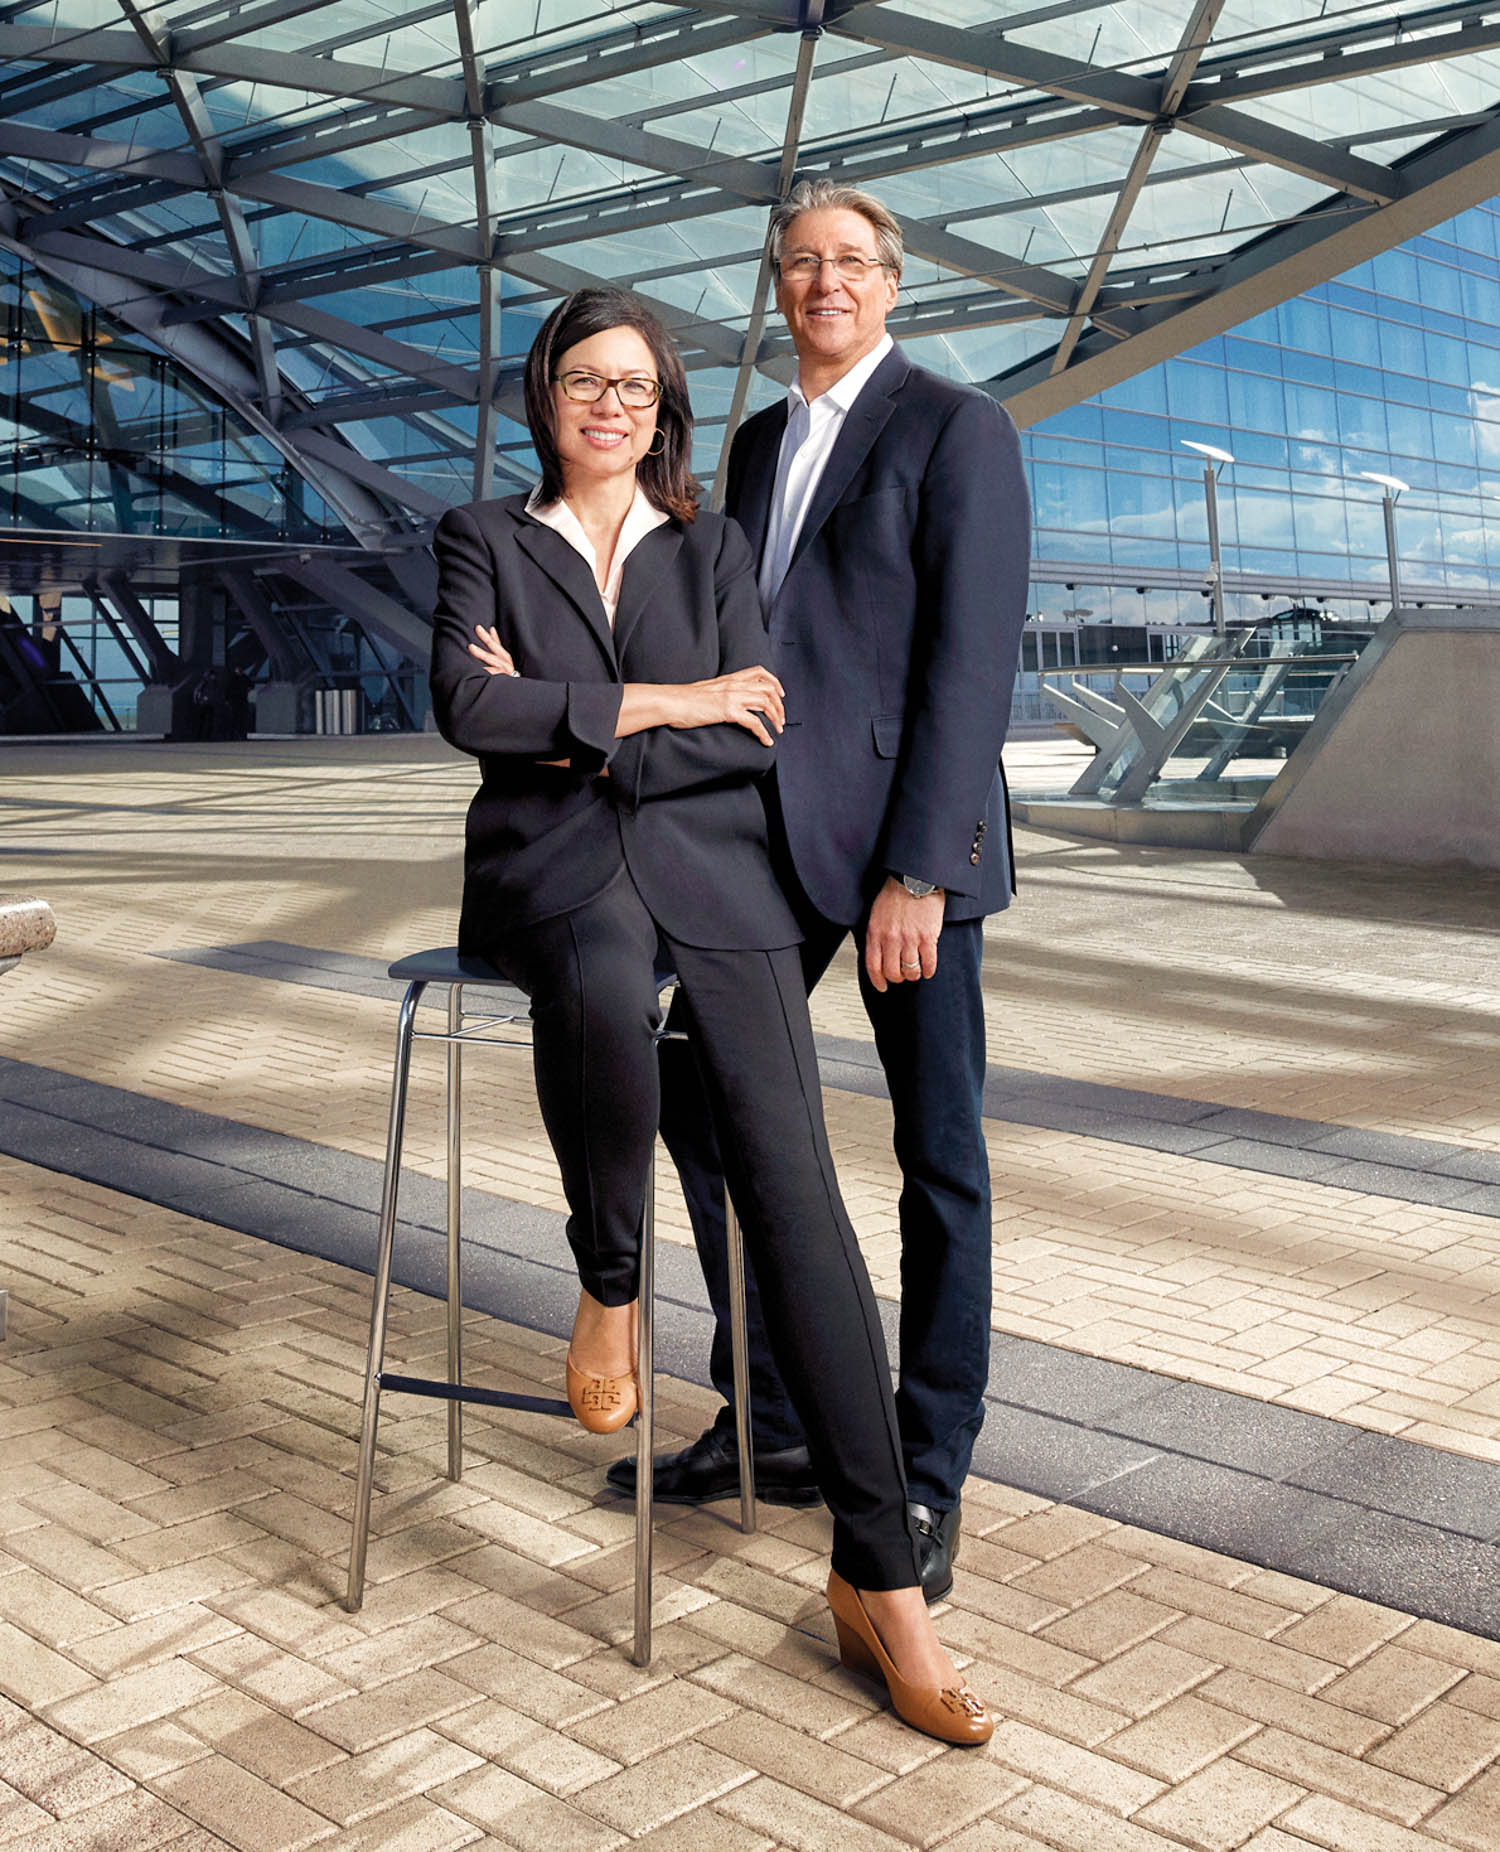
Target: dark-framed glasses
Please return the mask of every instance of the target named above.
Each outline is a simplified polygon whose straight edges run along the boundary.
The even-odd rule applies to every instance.
[[[557,376],[557,381],[566,397],[576,402],[595,403],[611,388],[615,390],[622,406],[631,409],[647,409],[658,402],[661,392],[660,382],[648,376],[634,375],[612,378],[588,370],[574,369]]]
[[[887,268],[882,259],[846,253],[833,257],[823,257],[808,253],[798,253],[782,259],[778,267],[783,278],[798,283],[809,283],[817,278],[825,264],[830,264],[841,281],[857,284],[863,281],[868,272]]]

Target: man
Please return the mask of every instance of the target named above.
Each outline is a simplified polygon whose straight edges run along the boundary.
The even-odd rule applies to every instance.
[[[1009,904],[1012,877],[1000,760],[1024,614],[1029,551],[1028,501],[1015,426],[992,398],[911,365],[885,331],[903,266],[900,226],[879,201],[855,189],[820,180],[800,183],[773,214],[770,238],[778,307],[792,336],[800,370],[786,400],[746,421],[730,452],[727,509],[741,521],[758,560],[776,673],[786,688],[786,721],[768,802],[785,885],[804,929],[803,966],[811,990],[850,931],[861,951],[860,988],[893,1103],[895,1150],[902,1169],[899,1422],[925,1592],[934,1601],[951,1589],[963,1482],[982,1419],[988,1360],[991,1260],[989,1173],[980,1110],[986,1057],[981,982],[982,917]],[[663,1046],[663,1131],[682,1176],[717,1323],[711,1368],[716,1387],[731,1397],[722,1176],[684,1047]],[[751,1394],[757,1493],[768,1502],[799,1505],[819,1499],[805,1445],[770,1359],[750,1283]],[[729,1408],[694,1445],[656,1463],[656,1497],[692,1504],[734,1491],[739,1464]],[[634,1461],[618,1462],[608,1476],[617,1488],[634,1492]]]

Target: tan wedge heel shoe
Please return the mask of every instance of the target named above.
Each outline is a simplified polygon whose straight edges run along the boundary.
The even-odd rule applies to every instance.
[[[913,1686],[901,1677],[885,1650],[857,1591],[835,1571],[830,1574],[826,1595],[834,1617],[841,1661],[847,1668],[886,1685],[895,1712],[911,1727],[936,1739],[959,1746],[976,1746],[989,1740],[995,1727],[983,1702],[963,1684],[948,1688]]]

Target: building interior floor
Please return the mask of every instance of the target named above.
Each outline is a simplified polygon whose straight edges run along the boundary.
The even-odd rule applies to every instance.
[[[389,961],[453,938],[472,765],[428,735],[189,746],[74,741],[0,746],[0,888],[50,900],[59,936],[0,981],[0,1284],[10,1295],[0,1359],[0,1846],[36,1851],[442,1852],[467,1845],[523,1852],[1034,1852],[1419,1852],[1500,1850],[1500,876],[1148,850],[1020,832],[1018,903],[987,926],[988,1130],[994,1193],[993,1371],[953,1592],[937,1628],[999,1720],[987,1749],[945,1750],[895,1721],[880,1691],[839,1667],[825,1602],[827,1515],[765,1507],[747,1536],[732,1504],[658,1512],[655,1658],[630,1663],[633,1510],[604,1486],[622,1442],[530,1413],[470,1409],[463,1479],[448,1481],[439,1404],[386,1403],[364,1607],[342,1606],[374,1227],[396,1011]],[[572,1294],[558,1187],[523,1050],[472,1057],[465,1072],[472,1381],[558,1394]],[[846,950],[813,1000],[834,1156],[884,1310],[898,1297],[897,1177],[882,1083]],[[680,1446],[712,1418],[702,1295],[680,1198],[661,1165],[658,1447]],[[426,1052],[411,1082],[410,1279],[430,1281],[442,1217],[442,1062]],[[408,1284],[394,1296],[392,1357],[423,1371],[440,1365],[443,1307]],[[1076,747],[1026,738],[1006,754],[1013,786],[1046,787]]]

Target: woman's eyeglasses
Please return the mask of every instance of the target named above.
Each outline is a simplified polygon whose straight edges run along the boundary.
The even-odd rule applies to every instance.
[[[821,257],[806,253],[791,256],[781,261],[778,267],[782,277],[797,283],[811,282],[819,275],[824,264],[830,264],[841,281],[856,284],[862,281],[869,271],[886,268],[882,260],[847,253],[832,257]]]
[[[644,376],[630,376],[611,378],[586,370],[574,370],[557,376],[557,381],[566,397],[576,402],[595,403],[612,387],[616,392],[621,405],[629,409],[647,409],[659,401],[662,388],[657,380]]]

